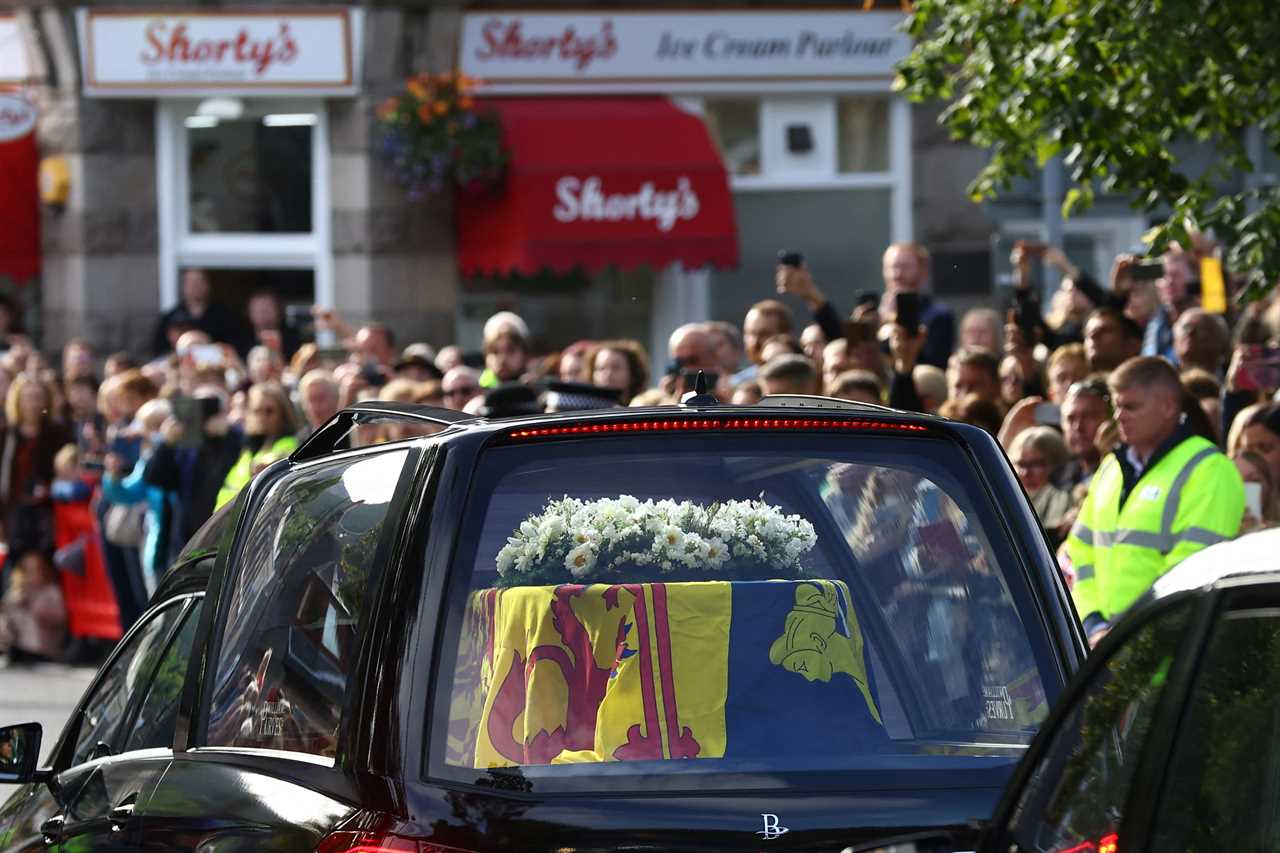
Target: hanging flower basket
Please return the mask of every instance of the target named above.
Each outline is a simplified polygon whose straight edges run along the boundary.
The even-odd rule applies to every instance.
[[[500,191],[508,158],[502,144],[502,129],[496,115],[480,110],[473,94],[477,82],[460,73],[452,72],[441,74],[419,74],[407,79],[403,92],[387,99],[377,108],[377,117],[382,131],[381,154],[392,178],[414,201],[453,188],[472,194],[492,194]]]
[[[523,521],[496,556],[500,587],[554,584],[666,582],[728,579],[735,580],[798,579],[805,577],[803,558],[817,543],[813,524],[798,515],[785,515],[780,509],[762,501],[726,501],[703,505],[691,502],[640,500],[628,494],[588,501],[568,497],[549,501],[543,511]]]

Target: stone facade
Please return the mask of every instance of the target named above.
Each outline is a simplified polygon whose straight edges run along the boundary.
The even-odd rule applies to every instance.
[[[157,182],[157,111],[155,99],[88,99],[81,94],[74,13],[76,6],[245,7],[246,3],[137,0],[81,0],[71,3],[25,0],[51,68],[38,93],[42,109],[39,136],[43,156],[64,156],[72,173],[71,197],[64,210],[45,209],[43,216],[44,267],[40,311],[42,344],[52,351],[74,335],[87,336],[102,353],[125,348],[144,355],[161,306]],[[334,306],[351,322],[375,320],[387,323],[402,341],[427,340],[437,345],[453,341],[460,327],[474,325],[461,304],[462,283],[455,263],[453,210],[447,195],[413,203],[385,177],[378,155],[375,105],[400,88],[409,72],[450,70],[456,62],[463,8],[510,7],[510,3],[404,0],[363,7],[362,72],[359,97],[327,99],[331,244],[334,276]],[[913,108],[913,178],[915,234],[937,252],[980,256],[994,228],[965,197],[964,186],[982,164],[982,153],[952,141],[936,125],[936,110]],[[656,1],[638,4],[655,8],[708,8],[779,7],[779,3],[732,0],[699,4]],[[586,297],[570,295],[583,318],[610,288],[598,283]],[[580,7],[606,8],[638,5],[584,0]],[[517,5],[565,8],[563,3],[535,1]],[[295,5],[289,0],[271,0],[272,7]]]

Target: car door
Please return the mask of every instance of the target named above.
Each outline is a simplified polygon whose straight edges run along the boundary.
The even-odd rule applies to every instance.
[[[16,849],[131,849],[136,842],[132,812],[140,800],[148,796],[171,760],[172,721],[165,735],[155,703],[143,700],[155,695],[156,675],[173,668],[174,658],[182,653],[176,640],[191,629],[193,612],[199,605],[199,596],[189,595],[171,599],[147,614],[123,640],[82,701],[55,752],[55,768],[60,767],[28,812],[41,819],[16,827],[12,843]]]
[[[1280,687],[1280,584],[1245,583],[1216,590],[1172,596],[1130,619],[1096,653],[1048,722],[1012,781],[981,849],[987,853],[1101,853],[1219,849],[1246,850],[1276,849],[1280,842],[1280,791],[1275,780],[1280,777],[1280,713],[1273,698]]]
[[[408,449],[400,449],[314,463],[283,474],[251,509],[217,592],[219,609],[208,615],[210,637],[199,708],[190,743],[178,742],[172,763],[150,800],[136,810],[144,849],[256,849],[268,839],[278,849],[313,849],[352,809],[360,794],[339,761],[343,714],[362,697],[348,695],[348,681],[357,665],[362,633],[370,628],[364,592],[378,568],[389,561],[390,536],[412,478],[400,476],[411,458]]]

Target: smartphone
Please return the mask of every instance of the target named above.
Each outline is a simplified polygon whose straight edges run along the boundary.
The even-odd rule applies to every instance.
[[[317,349],[316,354],[317,360],[322,363],[331,364],[339,364],[348,360],[349,353],[345,348],[339,347],[325,347]]]
[[[881,299],[881,292],[874,290],[866,290],[858,292],[855,303],[855,309],[867,305],[878,307]]]
[[[1269,347],[1257,347],[1251,355],[1242,364],[1239,380],[1242,386],[1240,390],[1258,390],[1269,391],[1280,388],[1280,349]]]
[[[920,326],[920,295],[915,292],[900,292],[895,295],[895,306],[896,324],[906,329],[914,335]]]
[[[1162,260],[1157,259],[1137,262],[1129,266],[1128,270],[1131,278],[1141,281],[1158,279],[1164,276],[1164,265]]]
[[[218,400],[210,398],[177,397],[171,398],[171,406],[174,418],[183,425],[183,435],[177,446],[185,448],[200,448],[205,436],[204,425],[206,420],[219,410]]]
[[[1058,427],[1061,423],[1061,411],[1059,405],[1049,402],[1043,402],[1036,406],[1034,412],[1034,420],[1037,425],[1042,425]]]
[[[777,255],[777,262],[782,265],[799,268],[804,262],[802,253],[792,250],[784,250],[779,251]]]
[[[1246,509],[1255,519],[1262,520],[1262,506],[1263,484],[1254,482],[1244,482]]]
[[[224,354],[222,348],[215,344],[200,344],[192,347],[190,351],[193,361],[197,368],[216,368],[224,366]]]
[[[680,370],[682,392],[687,392],[694,391],[698,374],[701,373],[705,376],[706,387],[710,392],[718,385],[719,375],[717,372],[704,370],[684,368]]]

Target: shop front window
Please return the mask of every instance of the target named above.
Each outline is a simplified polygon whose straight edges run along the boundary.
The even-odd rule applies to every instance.
[[[318,118],[312,113],[270,114],[229,120],[207,115],[190,116],[184,120],[187,144],[189,225],[191,233],[308,233],[312,231],[312,134]]]
[[[175,99],[157,104],[157,173],[162,305],[177,304],[181,269],[194,267],[206,270],[214,287],[215,300],[242,316],[250,295],[261,290],[274,293],[282,305],[299,310],[313,303],[333,304],[333,263],[331,237],[330,159],[327,109],[323,101],[313,99],[221,96],[202,99]]]
[[[732,175],[759,175],[761,170],[760,123],[760,109],[758,100],[709,100],[704,103],[704,116],[710,134],[721,152],[727,171]]]
[[[885,96],[851,95],[837,98],[837,143],[838,171],[842,173],[885,172],[889,171],[889,101]]]

